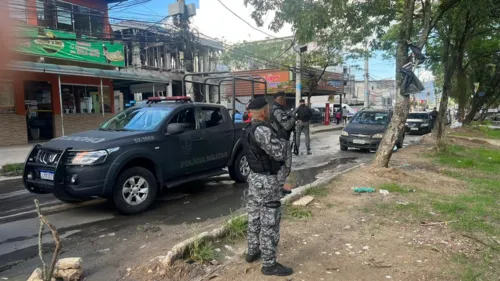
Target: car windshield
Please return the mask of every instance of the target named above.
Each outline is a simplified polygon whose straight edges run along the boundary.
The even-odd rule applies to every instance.
[[[168,115],[171,111],[171,108],[165,107],[160,108],[142,107],[133,107],[135,108],[130,108],[118,114],[100,126],[99,130],[126,131],[151,131],[157,128],[161,123]]]
[[[429,115],[424,113],[409,113],[408,118],[409,119],[429,119]]]
[[[351,122],[352,123],[363,124],[384,125],[388,123],[389,119],[389,113],[387,112],[371,112],[367,111],[365,112],[360,112],[354,116],[354,117]]]

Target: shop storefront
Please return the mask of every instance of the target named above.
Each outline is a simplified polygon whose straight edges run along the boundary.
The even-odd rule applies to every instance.
[[[172,82],[167,78],[148,75],[140,75],[110,70],[105,70],[27,62],[18,62],[10,67],[10,74],[8,78],[0,81],[0,140],[0,145],[26,144],[32,141],[37,142],[96,128],[116,112],[114,86],[115,81],[121,85],[147,83],[160,83],[164,85]]]

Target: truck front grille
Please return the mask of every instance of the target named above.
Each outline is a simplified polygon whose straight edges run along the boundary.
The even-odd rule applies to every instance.
[[[61,153],[51,151],[43,150],[39,150],[36,157],[36,163],[39,163],[49,165],[56,165],[58,162],[61,155]]]

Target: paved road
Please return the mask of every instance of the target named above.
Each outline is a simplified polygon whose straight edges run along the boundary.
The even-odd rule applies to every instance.
[[[116,280],[125,267],[133,264],[134,259],[129,255],[136,257],[135,263],[165,251],[176,243],[203,229],[213,229],[226,216],[242,207],[242,194],[247,184],[234,184],[228,177],[222,176],[211,180],[191,183],[163,193],[154,204],[150,211],[134,216],[124,216],[116,212],[112,206],[104,200],[95,200],[79,206],[62,204],[51,195],[33,195],[25,192],[19,179],[0,183],[0,278],[6,277],[10,280],[26,280],[31,271],[39,265],[36,246],[39,223],[34,211],[33,202],[35,198],[39,199],[48,218],[58,229],[63,239],[63,257],[78,256],[84,258],[87,280]],[[299,186],[312,182],[324,173],[342,170],[361,162],[370,160],[375,153],[364,153],[356,150],[340,151],[338,143],[339,131],[314,134],[312,138],[313,156],[302,155],[294,158],[294,178]],[[405,145],[417,141],[419,137],[407,136]],[[50,253],[50,235],[46,234],[46,252]],[[188,194],[184,190],[196,190],[197,192]]]

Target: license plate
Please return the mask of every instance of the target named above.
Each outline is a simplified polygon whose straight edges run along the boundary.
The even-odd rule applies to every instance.
[[[365,144],[365,140],[355,139],[353,141],[354,144]]]
[[[416,131],[420,130],[418,129],[420,128],[411,128],[411,130]]]
[[[54,179],[54,174],[53,172],[41,171],[40,174],[40,178],[44,180],[48,180],[53,181]]]

